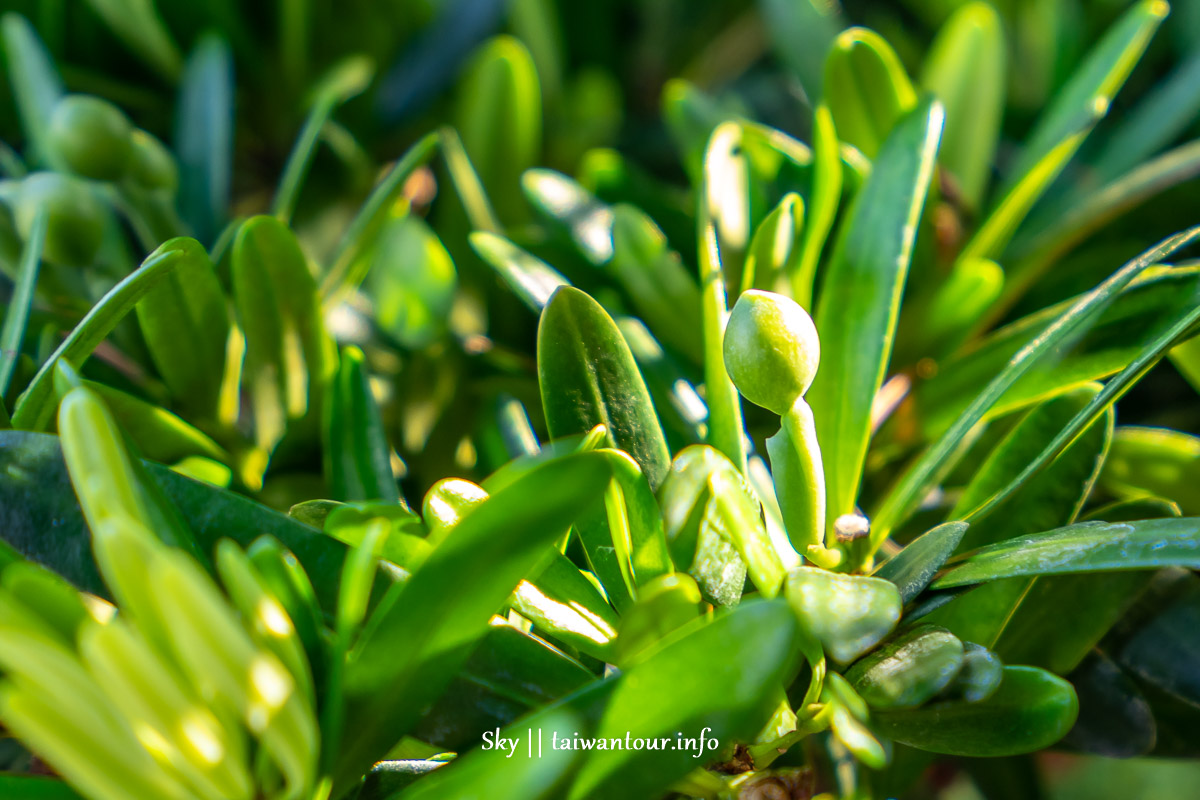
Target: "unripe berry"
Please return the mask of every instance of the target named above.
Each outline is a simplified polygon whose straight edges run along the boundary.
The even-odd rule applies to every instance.
[[[48,138],[51,153],[67,170],[78,175],[100,181],[112,181],[122,178],[129,166],[133,151],[132,126],[123,112],[110,102],[97,97],[86,95],[67,95],[58,101],[51,115]]]
[[[752,402],[781,415],[785,414],[806,392],[815,377],[819,362],[819,339],[814,324],[806,311],[788,297],[768,291],[748,290],[741,295],[734,307],[725,330],[723,348],[726,370],[741,394]]]
[[[103,240],[106,208],[86,183],[80,179],[60,173],[41,172],[30,175],[23,180],[13,208],[17,231],[23,240],[28,241],[38,209],[43,206],[47,209],[46,237],[42,253],[44,260],[68,266],[84,267],[93,262]]]
[[[133,151],[129,171],[129,177],[143,188],[153,190],[166,190],[170,195],[174,195],[178,188],[179,178],[178,167],[172,154],[160,140],[143,130],[137,129],[132,132]]]

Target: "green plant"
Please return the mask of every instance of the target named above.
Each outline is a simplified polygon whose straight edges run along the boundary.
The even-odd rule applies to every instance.
[[[0,501],[6,513],[0,585],[0,721],[63,779],[0,775],[15,796],[121,798],[648,797],[760,797],[819,788],[846,798],[900,796],[937,755],[955,756],[986,790],[985,764],[1021,776],[1026,755],[1066,741],[1086,753],[1194,755],[1196,556],[1195,435],[1116,423],[1117,405],[1140,381],[1173,369],[1196,381],[1200,271],[1179,257],[1200,227],[1149,244],[1129,209],[1194,176],[1195,145],[1156,155],[1172,137],[1134,137],[1157,104],[1121,119],[1096,153],[1083,149],[1167,12],[1161,1],[1133,4],[1094,44],[993,178],[1005,112],[1006,30],[992,6],[970,2],[944,21],[916,84],[886,37],[824,17],[815,3],[760,4],[778,26],[826,33],[821,68],[783,53],[816,104],[804,110],[812,147],[684,80],[665,85],[662,115],[689,181],[670,186],[606,147],[578,152],[576,178],[533,164],[578,148],[565,134],[543,141],[542,107],[554,86],[536,39],[498,38],[480,49],[457,87],[453,127],[422,137],[384,173],[356,210],[299,213],[319,142],[351,152],[332,116],[372,83],[369,61],[345,57],[312,85],[307,119],[272,191],[229,212],[231,57],[220,37],[201,39],[186,64],[154,19],[101,13],[140,54],[180,77],[181,133],[173,153],[102,100],[68,94],[29,23],[9,14],[2,29],[27,147],[6,155],[0,261],[15,287],[4,318]],[[1125,220],[1141,253],[1126,262],[1074,248],[1112,220]],[[553,743],[631,738],[676,747],[553,747]]]

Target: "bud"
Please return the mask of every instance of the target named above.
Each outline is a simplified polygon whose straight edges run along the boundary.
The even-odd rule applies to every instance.
[[[856,663],[845,675],[855,689],[871,707],[879,709],[914,708],[926,702],[947,687],[963,667],[964,649],[962,642],[949,631],[935,626],[924,625],[903,634]]]
[[[727,372],[741,394],[754,403],[781,415],[785,414],[806,392],[816,375],[820,352],[818,335],[812,320],[804,309],[786,296],[767,291],[749,290],[740,296],[729,318],[725,332],[723,350]]]
[[[129,167],[133,151],[132,126],[123,112],[108,101],[90,95],[67,95],[58,101],[51,115],[48,132],[49,149],[53,157],[72,173],[99,181],[113,181],[122,177]]]

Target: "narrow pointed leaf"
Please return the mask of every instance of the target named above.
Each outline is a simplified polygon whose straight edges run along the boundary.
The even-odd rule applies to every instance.
[[[914,599],[929,585],[937,571],[958,547],[968,529],[967,522],[947,522],[929,531],[904,547],[901,552],[889,559],[874,572],[873,576],[891,581],[897,586],[903,605]]]
[[[854,510],[871,431],[870,407],[886,373],[908,267],[911,259],[918,222],[930,184],[942,125],[940,105],[925,104],[902,119],[882,148],[881,155],[865,186],[859,192],[849,219],[844,223],[837,247],[825,278],[815,320],[821,343],[821,364],[808,396],[825,460],[829,520]]]
[[[391,465],[391,449],[378,406],[372,394],[362,352],[356,346],[343,349],[339,365],[334,375],[324,411],[324,449],[326,478],[334,499],[345,501],[378,500],[389,503],[399,503],[400,496]]]
[[[233,145],[234,91],[233,59],[228,44],[216,34],[206,34],[200,38],[184,67],[177,113],[175,143],[180,165],[180,211],[201,242],[213,242],[224,223],[230,195]]]

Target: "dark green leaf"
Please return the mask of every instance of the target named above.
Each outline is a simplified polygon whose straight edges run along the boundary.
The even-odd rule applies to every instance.
[[[80,800],[79,795],[61,780],[35,776],[0,774],[0,794],[11,800]]]
[[[1200,568],[1200,518],[1174,518],[1121,523],[1088,522],[1075,524],[1055,531],[1013,539],[978,550],[966,556],[931,585],[936,589],[954,587],[1011,577],[1100,571],[1149,569],[1173,565]]]
[[[174,401],[193,416],[208,420],[217,420],[221,389],[221,378],[226,368],[226,350],[231,327],[227,301],[208,255],[200,244],[191,239],[179,239],[178,257],[188,260],[186,267],[163,279],[136,307],[137,318],[153,363],[166,384]]]
[[[81,589],[103,596],[107,594],[93,562],[89,535],[68,478],[56,437],[20,431],[0,432],[0,527],[6,541],[29,559],[55,570]],[[186,478],[163,466],[145,463],[144,468],[160,491],[177,507],[205,553],[210,552],[220,538],[230,538],[247,547],[262,534],[271,534],[291,550],[311,577],[321,606],[329,612],[335,607],[338,574],[347,549],[318,531],[241,496]]]
[[[166,242],[147,258],[140,267],[111,289],[93,307],[45,362],[18,400],[13,416],[13,426],[20,429],[37,430],[44,428],[53,416],[55,405],[51,402],[54,368],[60,359],[80,366],[100,342],[104,340],[122,318],[153,288],[166,276],[178,269],[189,270],[205,266],[193,257],[195,240],[180,238]]]
[[[16,363],[21,352],[39,271],[43,243],[47,229],[47,211],[43,208],[37,212],[26,244],[23,249],[13,292],[4,314],[3,328],[0,332],[0,398],[7,393]],[[7,409],[0,408],[0,412],[7,418]]]
[[[957,548],[968,528],[967,522],[947,522],[929,531],[904,547],[902,551],[886,561],[872,575],[890,581],[897,586],[903,605],[911,602],[929,585],[937,571]]]
[[[1136,630],[1114,653],[1115,660],[1133,674],[1179,700],[1194,706],[1200,705],[1200,672],[1195,668],[1200,661],[1200,589],[1194,580],[1189,580],[1186,587],[1175,597],[1169,600]]]
[[[640,466],[652,488],[657,487],[669,470],[670,458],[654,408],[631,353],[615,324],[601,306],[584,293],[569,287],[563,287],[554,292],[542,315],[538,335],[538,371],[544,410],[551,436],[555,438],[588,432],[596,425],[605,425],[610,444],[629,453]]]
[[[1079,718],[1062,743],[1083,751],[1112,758],[1130,758],[1145,754],[1154,747],[1157,733],[1153,711],[1133,680],[1122,672],[1121,668],[1097,649],[1069,676],[1079,698]]]
[[[176,44],[151,0],[88,0],[90,6],[120,40],[155,73],[159,74],[173,81],[177,80],[182,69],[182,56]]]
[[[949,631],[934,626],[922,625],[904,632],[858,661],[846,672],[845,677],[859,694],[872,708],[883,710],[913,708],[923,704],[947,687],[964,665],[964,644]]]
[[[878,731],[897,741],[930,752],[979,757],[992,757],[1032,752],[1052,745],[1064,736],[1075,722],[1078,710],[1077,698],[1070,683],[1038,668],[1009,666],[1004,668],[1004,677],[998,690],[988,699],[977,703],[955,702],[938,703],[914,710],[876,713],[874,720]]]
[[[990,697],[1000,685],[1003,677],[1003,664],[996,654],[981,645],[971,642],[965,642],[964,648],[962,668],[946,688],[943,696],[949,699],[959,698],[969,703],[980,702]]]
[[[379,500],[389,503],[399,503],[400,495],[391,465],[391,449],[378,406],[372,394],[362,352],[355,346],[342,349],[341,359],[333,378],[324,409],[324,455],[326,479],[333,497],[343,501]]]
[[[471,645],[487,630],[487,619],[544,556],[546,548],[599,496],[612,477],[604,457],[587,452],[549,461],[494,494],[467,515],[404,586],[380,605],[351,654],[347,669],[347,695],[349,702],[345,742],[335,771],[339,786],[356,779],[415,723],[422,707],[438,695],[468,656]]]
[[[234,69],[232,55],[226,42],[219,35],[211,33],[200,37],[184,67],[176,118],[176,149],[180,164],[180,212],[202,242],[212,242],[224,223],[230,194],[234,125]]]

